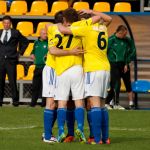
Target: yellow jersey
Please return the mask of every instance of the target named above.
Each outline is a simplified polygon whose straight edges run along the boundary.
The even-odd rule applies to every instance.
[[[107,56],[108,37],[107,28],[106,26],[98,23],[94,24],[92,24],[92,20],[91,18],[89,19],[80,21],[73,23],[73,26],[71,26],[71,30],[74,36],[81,36],[82,38],[83,49],[85,50],[84,59],[84,65],[83,65],[85,73],[86,72],[90,72],[94,71],[103,70],[110,71],[110,65]]]
[[[48,46],[49,48],[51,44],[50,44],[53,38],[54,39],[55,38],[55,34],[59,34],[57,33],[61,34],[60,33],[56,24],[49,26],[48,29],[47,33],[48,37]],[[53,68],[54,70],[55,68],[55,56],[50,54],[49,50],[47,54],[46,65]],[[53,40],[53,42],[57,43],[58,41],[57,37],[54,42]]]
[[[82,48],[82,43],[81,38],[77,36],[75,37],[72,35],[63,35],[60,33],[56,34],[55,35],[55,39],[51,40],[50,45],[49,43],[49,47],[51,47],[55,46],[62,49],[67,50],[71,50],[76,47],[77,47],[77,46]],[[65,71],[75,65],[82,65],[82,55],[77,55],[79,56],[74,55],[71,55],[67,56],[55,56],[55,70],[57,75],[60,75]]]

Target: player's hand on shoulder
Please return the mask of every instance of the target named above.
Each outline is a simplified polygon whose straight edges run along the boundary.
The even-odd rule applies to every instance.
[[[73,55],[79,55],[84,54],[84,50],[80,47],[76,47],[70,51],[70,54]]]

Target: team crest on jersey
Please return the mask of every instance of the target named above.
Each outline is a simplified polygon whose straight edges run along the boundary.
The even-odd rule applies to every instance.
[[[47,48],[47,46],[45,45],[42,47]]]
[[[52,41],[50,41],[49,44],[52,45],[55,43]]]

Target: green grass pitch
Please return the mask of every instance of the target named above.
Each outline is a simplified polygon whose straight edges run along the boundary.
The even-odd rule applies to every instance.
[[[95,145],[81,144],[77,142],[67,144],[63,143],[51,145],[41,141],[41,135],[43,131],[43,109],[39,107],[34,108],[30,108],[25,106],[21,106],[17,108],[4,106],[3,108],[0,108],[0,150],[53,150],[51,149],[58,150],[114,150],[150,150],[150,111],[118,111],[114,110],[109,112],[110,116],[110,131],[111,145]],[[85,134],[88,138],[88,132],[89,134],[87,122],[85,120]],[[57,135],[57,127],[55,124],[54,130],[54,134]]]

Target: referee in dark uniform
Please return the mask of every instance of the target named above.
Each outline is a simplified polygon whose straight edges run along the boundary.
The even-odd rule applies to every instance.
[[[2,106],[3,102],[4,93],[5,81],[6,74],[8,74],[8,78],[11,89],[13,104],[14,106],[18,106],[19,104],[19,98],[17,89],[16,78],[16,66],[18,62],[18,57],[23,54],[29,43],[29,42],[18,30],[12,29],[11,30],[12,18],[9,16],[4,16],[2,19],[4,29],[0,30],[0,106]],[[18,50],[17,52],[17,48],[18,46]]]

